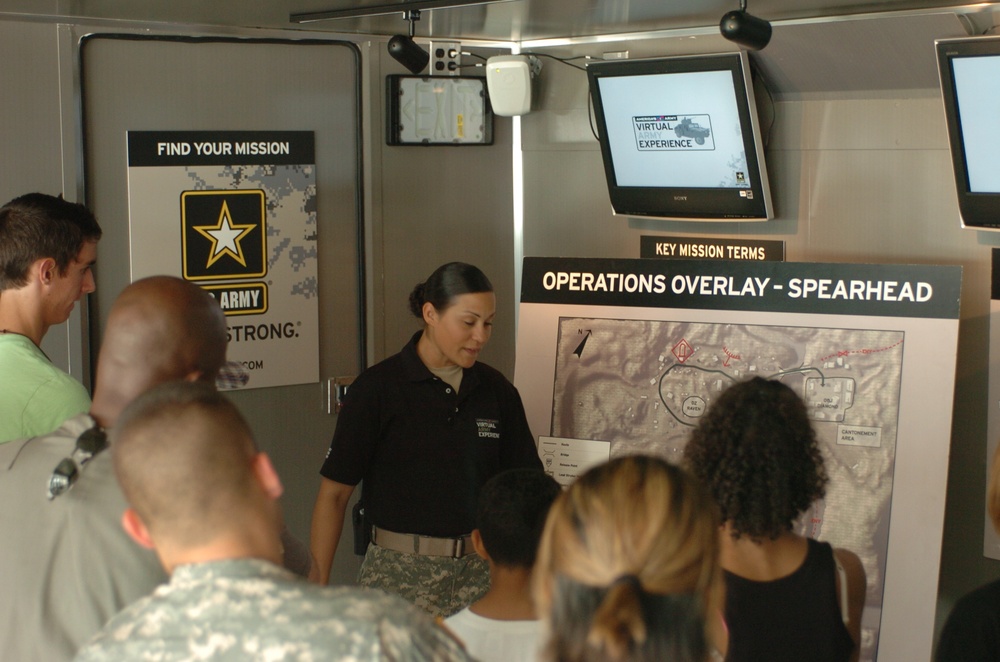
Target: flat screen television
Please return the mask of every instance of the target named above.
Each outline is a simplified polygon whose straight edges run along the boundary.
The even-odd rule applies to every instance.
[[[958,197],[961,227],[989,230],[1000,230],[1000,37],[973,37],[957,39],[944,39],[935,41],[942,94]]]
[[[762,221],[773,217],[773,213],[747,53],[745,52],[592,63],[587,70],[613,212],[618,215],[706,221]]]

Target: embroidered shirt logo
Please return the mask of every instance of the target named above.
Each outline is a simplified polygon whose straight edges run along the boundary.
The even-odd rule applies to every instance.
[[[477,430],[479,439],[480,438],[500,439],[499,426],[499,421],[490,419],[476,419]]]

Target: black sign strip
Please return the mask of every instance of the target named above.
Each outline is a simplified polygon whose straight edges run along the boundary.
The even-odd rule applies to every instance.
[[[640,257],[659,259],[705,259],[763,261],[783,261],[785,257],[785,241],[767,240],[696,237],[654,236],[644,235],[640,237]]]
[[[128,167],[150,167],[204,165],[284,165],[315,164],[313,131],[128,131]]]
[[[561,258],[525,258],[523,265],[521,302],[541,303],[701,309],[952,319],[959,319],[962,268],[958,266],[715,261],[709,260],[666,260]]]

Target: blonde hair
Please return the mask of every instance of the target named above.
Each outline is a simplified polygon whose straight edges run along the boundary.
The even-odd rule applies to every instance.
[[[539,549],[533,589],[538,609],[547,631],[544,658],[563,661],[704,660],[707,654],[705,623],[720,581],[717,556],[718,518],[710,496],[695,478],[682,469],[647,455],[617,458],[584,473],[556,502],[549,513]]]

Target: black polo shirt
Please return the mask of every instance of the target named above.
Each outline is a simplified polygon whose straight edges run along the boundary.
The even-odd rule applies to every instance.
[[[431,373],[419,358],[415,347],[423,331],[416,333],[401,352],[365,370],[349,387],[321,475],[331,480],[352,486],[364,479],[364,497],[367,516],[374,525],[393,531],[451,538],[469,533],[474,527],[477,498],[482,485],[495,474],[510,467],[542,467],[517,389],[498,371],[480,362],[463,371],[460,393]]]

